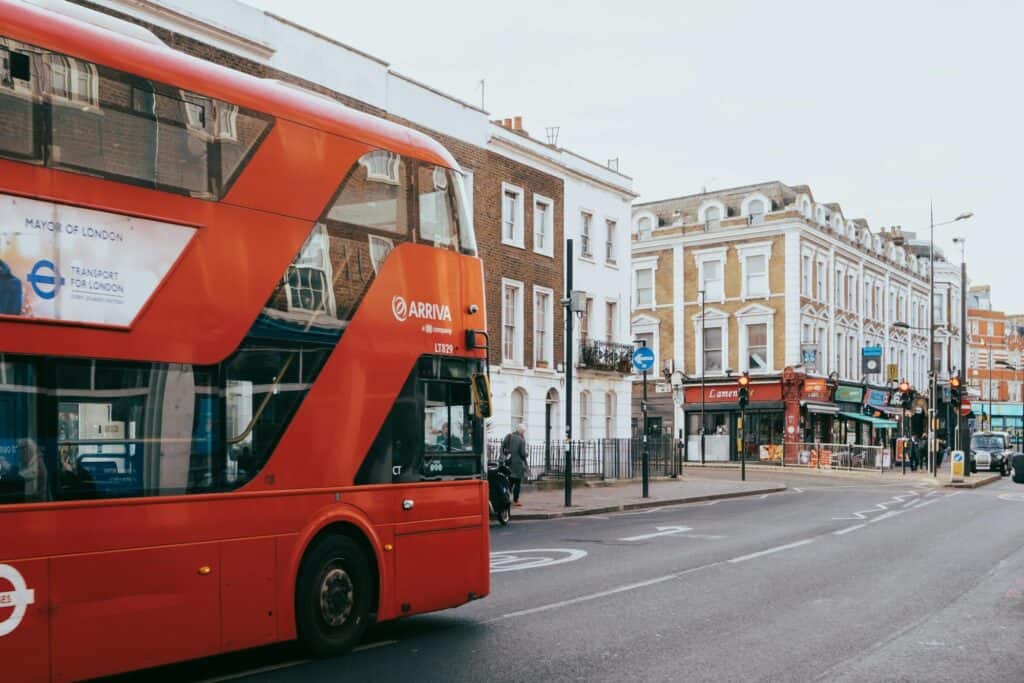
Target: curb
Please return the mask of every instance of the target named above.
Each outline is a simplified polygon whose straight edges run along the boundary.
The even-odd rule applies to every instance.
[[[753,496],[782,492],[788,489],[785,485],[777,485],[772,487],[716,494],[644,501],[606,506],[581,508],[558,512],[513,514],[512,520],[530,521],[541,520],[546,520],[632,510],[674,505]]]
[[[943,482],[938,485],[944,488],[953,488],[976,489],[1000,481],[1004,478],[998,473],[994,473],[986,475],[972,474],[970,478],[961,481]]]

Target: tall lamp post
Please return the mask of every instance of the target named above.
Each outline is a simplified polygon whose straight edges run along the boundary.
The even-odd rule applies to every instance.
[[[700,462],[703,467],[705,464],[705,373],[704,360],[706,357],[704,346],[705,340],[705,306],[706,292],[702,288],[698,293],[700,297],[701,332],[700,345],[701,352],[700,365],[700,423],[699,427],[700,443]]]
[[[960,214],[952,220],[935,223],[933,205],[930,204],[929,273],[929,310],[930,314],[929,333],[929,410],[928,433],[928,449],[929,467],[937,477],[937,471],[934,447],[934,435],[936,411],[936,396],[937,374],[934,349],[935,343],[935,280],[934,231],[936,227],[950,224],[959,221],[969,219],[973,216],[973,212],[965,212]],[[961,292],[962,297],[966,296],[966,292]]]
[[[573,239],[567,239],[565,247],[566,295],[561,301],[564,308],[565,326],[565,354],[566,392],[564,469],[564,507],[572,507],[572,423],[573,381],[574,370],[573,351],[573,315],[582,315],[585,309],[585,292],[573,289],[573,249],[574,243]]]
[[[1020,388],[1021,410],[1021,428],[1019,444],[1019,451],[1024,454],[1024,375],[1022,375]],[[997,364],[1014,372],[1015,374],[1019,373],[1024,373],[1024,364],[1020,367],[1013,365],[1006,361],[998,361]],[[991,380],[990,387],[991,389]]]
[[[953,243],[959,245],[961,249],[961,292],[960,331],[961,338],[960,359],[960,375],[962,380],[967,380],[967,352],[968,340],[967,317],[967,275],[965,255],[966,238],[960,237],[953,237]],[[966,432],[966,418],[957,414],[959,440],[956,448],[966,453],[969,449],[970,436]],[[965,475],[969,477],[970,467],[964,467]]]

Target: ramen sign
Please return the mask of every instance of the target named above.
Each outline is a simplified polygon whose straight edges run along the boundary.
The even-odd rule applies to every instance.
[[[705,385],[704,390],[704,403],[738,403],[738,384],[734,383],[725,384]],[[779,381],[760,383],[752,382],[749,388],[751,402],[769,402],[782,400],[782,387]],[[686,404],[701,403],[701,386],[688,386],[685,392],[685,400]]]

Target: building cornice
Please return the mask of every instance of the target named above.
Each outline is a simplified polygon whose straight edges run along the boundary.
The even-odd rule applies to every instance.
[[[557,173],[600,186],[619,195],[621,199],[628,201],[635,199],[638,195],[630,188],[610,182],[595,175],[586,173],[566,165],[555,158],[535,149],[530,145],[519,143],[500,135],[491,134],[488,140],[488,144],[516,152],[536,161],[546,164]],[[558,152],[567,151],[558,149]]]
[[[236,30],[208,20],[203,20],[189,14],[183,9],[179,10],[163,3],[151,0],[99,0],[99,4],[135,17],[169,30],[187,35],[219,47],[225,47],[239,54],[267,64],[277,51],[276,47],[269,42],[239,34]],[[280,17],[265,11],[265,15],[275,20],[298,28],[302,28]]]

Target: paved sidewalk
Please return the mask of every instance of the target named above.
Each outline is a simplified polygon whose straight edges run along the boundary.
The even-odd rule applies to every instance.
[[[514,507],[512,511],[513,520],[535,520],[594,514],[737,497],[774,493],[786,490],[786,485],[763,482],[734,482],[689,476],[673,480],[650,481],[649,498],[642,498],[642,487],[640,482],[591,486],[574,486],[572,497],[573,506],[569,508],[564,507],[564,492],[562,488],[539,490],[532,487],[524,488],[521,497],[522,507]]]

